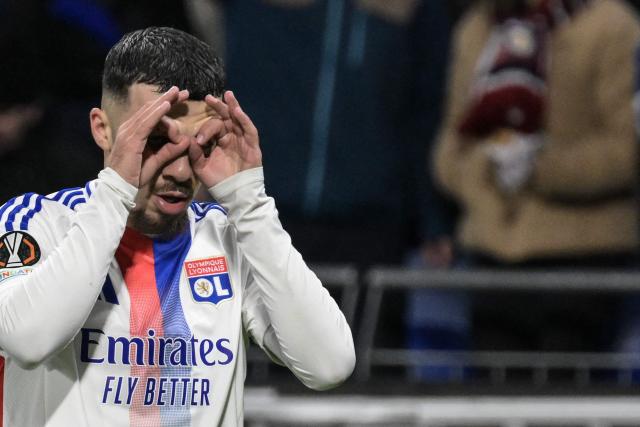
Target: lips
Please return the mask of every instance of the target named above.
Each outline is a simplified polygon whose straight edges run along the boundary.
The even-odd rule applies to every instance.
[[[155,193],[153,196],[156,205],[162,213],[169,215],[177,215],[183,213],[186,209],[192,197],[182,192],[174,191],[165,192]]]

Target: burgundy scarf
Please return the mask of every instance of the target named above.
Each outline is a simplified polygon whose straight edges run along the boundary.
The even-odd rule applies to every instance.
[[[525,133],[534,133],[542,128],[546,99],[546,71],[547,61],[546,42],[549,32],[568,21],[588,4],[590,0],[542,0],[534,7],[519,13],[496,13],[491,34],[478,61],[467,109],[459,125],[459,131],[466,136],[485,137],[499,129],[506,128]]]

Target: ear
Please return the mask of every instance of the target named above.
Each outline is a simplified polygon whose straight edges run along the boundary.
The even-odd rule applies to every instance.
[[[113,140],[112,137],[112,129],[107,115],[104,110],[97,108],[92,108],[90,112],[90,126],[93,137],[97,145],[106,153],[110,152]]]

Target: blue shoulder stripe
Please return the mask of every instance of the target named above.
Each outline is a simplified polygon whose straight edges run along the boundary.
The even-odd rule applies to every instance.
[[[84,187],[76,187],[64,189],[49,195],[47,199],[58,202],[68,207],[74,211],[77,205],[85,203],[91,197],[92,193],[91,185],[94,181],[88,181]]]
[[[43,206],[43,200],[48,200],[55,201],[73,209],[79,204],[85,203],[91,194],[90,181],[85,187],[69,188],[58,191],[46,196],[39,195],[35,193],[28,193],[11,199],[0,208],[0,220],[6,231],[23,230],[28,230],[29,224],[36,214],[42,210]]]
[[[42,210],[44,199],[58,202],[74,210],[78,204],[85,203],[92,193],[90,185],[92,180],[83,187],[69,188],[58,191],[46,196],[39,195],[35,193],[28,193],[13,198],[0,207],[0,220],[6,231],[23,230],[28,230],[29,224],[36,214]]]
[[[67,205],[70,209],[75,210],[75,207],[79,204],[81,204],[86,203],[86,199],[82,197],[78,197],[80,198],[76,198],[68,204]]]
[[[85,186],[85,191],[88,199],[90,196],[91,198],[92,192],[90,184],[92,183],[92,181],[88,181]]]
[[[209,212],[213,210],[217,210],[221,212],[227,216],[227,213],[222,206],[214,202],[195,202],[195,201],[190,203],[195,215],[195,221],[198,222],[204,218],[207,214]]]
[[[221,206],[217,204],[210,204],[212,205],[208,205],[204,210],[203,215],[204,216],[211,210],[217,210],[221,212],[226,215],[227,215],[227,213],[225,209]]]
[[[0,217],[1,219],[5,212],[6,211],[14,205],[19,198],[23,198],[23,196],[17,196],[19,197],[15,197],[6,202],[1,208],[0,206]]]
[[[203,210],[200,203],[196,202],[192,202],[191,205],[192,208],[196,214],[202,214]]]
[[[0,210],[0,218],[6,217],[3,222],[4,228],[8,231],[13,231],[17,228],[23,230],[27,229],[30,221],[37,211],[41,210],[41,199],[44,197],[34,193],[28,193],[10,200]]]
[[[73,198],[74,200],[78,197],[76,196],[82,196],[83,194],[83,189],[79,188],[78,188],[71,190],[67,191],[62,199],[61,203],[66,206],[69,206]]]
[[[36,193],[28,193],[23,196],[22,203],[17,204],[10,212],[7,218],[6,225],[6,231],[14,231],[14,226],[13,222],[14,222],[17,214],[21,211],[25,210],[29,205],[30,200]]]
[[[58,201],[65,195],[69,192],[72,191],[76,190],[78,188],[69,188],[67,189],[63,189],[58,191],[51,196],[51,194],[49,198],[54,201]]]
[[[23,217],[20,223],[20,230],[27,230],[29,223],[36,213],[42,210],[42,201],[45,197],[37,194],[36,200],[35,207],[27,212]]]

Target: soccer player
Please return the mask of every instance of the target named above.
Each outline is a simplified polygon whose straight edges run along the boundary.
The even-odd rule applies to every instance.
[[[221,62],[206,44],[183,32],[168,28],[149,28],[125,35],[109,52],[104,67],[102,105],[90,112],[91,131],[98,146],[104,151],[104,167],[96,179],[79,188],[62,190],[47,196],[30,193],[12,199],[0,208],[0,352],[4,365],[0,391],[3,426],[133,425],[138,426],[241,426],[243,422],[243,388],[248,338],[252,338],[271,358],[287,366],[307,387],[320,390],[337,386],[351,374],[355,361],[352,334],[339,308],[301,258],[280,223],[273,199],[265,194],[258,132],[231,92],[223,92],[224,78]],[[216,203],[191,202],[199,182],[208,188]]]

